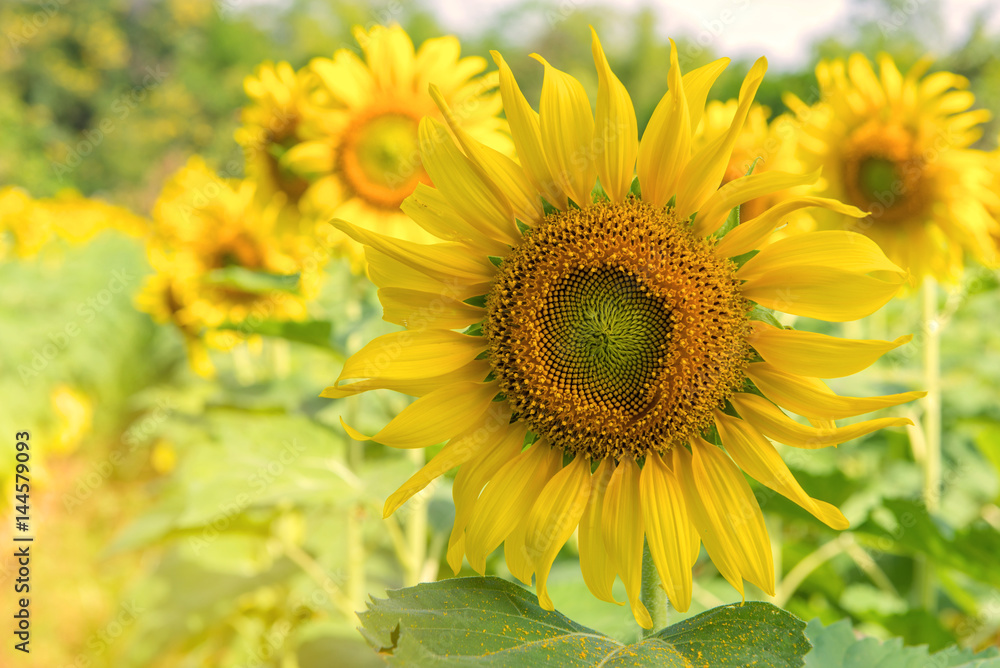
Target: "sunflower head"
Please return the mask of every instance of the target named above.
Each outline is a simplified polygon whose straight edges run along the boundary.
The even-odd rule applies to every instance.
[[[599,81],[595,113],[581,83],[546,62],[539,113],[530,108],[502,56],[493,53],[518,162],[482,144],[463,128],[441,93],[432,89],[446,124],[426,117],[419,128],[421,161],[435,187],[420,186],[402,205],[413,221],[439,239],[430,245],[392,238],[340,220],[334,224],[362,244],[388,320],[406,329],[374,340],[349,359],[327,397],[342,397],[373,389],[392,389],[419,398],[371,437],[346,426],[349,435],[403,449],[448,444],[385,503],[388,515],[440,474],[460,465],[454,484],[456,515],[447,558],[457,573],[464,557],[481,573],[488,554],[502,544],[509,571],[525,583],[535,578],[542,606],[553,607],[546,590],[547,574],[561,546],[578,530],[581,570],[592,593],[609,601],[615,576],[622,578],[633,615],[644,627],[652,624],[639,595],[644,540],[674,606],[686,611],[691,599],[691,570],[702,544],[722,575],[742,593],[744,579],[773,593],[774,574],[763,516],[741,470],[796,502],[834,529],[848,524],[837,508],[812,498],[795,482],[769,438],[802,448],[832,445],[906,419],[880,419],[837,428],[834,420],[905,402],[919,392],[868,398],[837,396],[819,379],[853,374],[903,342],[850,341],[777,327],[769,309],[837,321],[861,318],[891,299],[906,275],[868,239],[850,231],[809,232],[775,241],[772,233],[794,212],[811,207],[862,217],[859,209],[830,199],[789,196],[733,228],[725,222],[734,206],[816,181],[817,175],[771,170],[736,176],[721,186],[767,65],[761,58],[746,77],[728,127],[700,146],[695,141],[709,88],[728,63],[724,58],[682,76],[674,44],[665,93],[640,140],[631,99],[613,73],[594,34],[593,51]],[[785,415],[782,407],[822,425],[809,428]]]
[[[355,37],[361,47],[362,58],[349,49],[338,50],[331,58],[315,58],[306,69],[318,84],[305,110],[302,131],[307,139],[291,149],[281,160],[282,165],[311,182],[302,209],[326,221],[333,217],[347,218],[366,228],[426,242],[431,238],[408,223],[399,206],[419,185],[432,183],[420,157],[418,130],[421,117],[441,118],[441,113],[428,93],[428,86],[433,83],[450,106],[458,111],[459,124],[478,140],[501,151],[509,152],[509,139],[504,122],[496,116],[501,104],[496,89],[496,73],[483,75],[487,63],[480,57],[461,57],[458,39],[449,36],[427,40],[417,50],[404,30],[397,25],[354,29]]]
[[[318,289],[317,263],[307,265],[297,251],[301,249],[296,219],[280,195],[269,197],[259,194],[255,182],[226,180],[218,177],[198,158],[194,158],[167,183],[154,207],[154,240],[148,248],[150,262],[157,273],[150,277],[136,303],[160,321],[174,322],[189,341],[201,339],[217,348],[228,349],[252,334],[255,324],[267,320],[299,320],[306,316],[306,302]]]
[[[823,167],[825,185],[822,194],[847,201],[870,214],[859,221],[834,214],[820,214],[820,225],[827,230],[843,228],[861,232],[876,241],[893,261],[911,272],[913,281],[927,274],[943,280],[955,279],[961,273],[964,252],[981,261],[991,233],[997,229],[985,206],[996,197],[991,194],[989,167],[982,153],[969,148],[982,134],[980,125],[991,117],[987,110],[973,109],[974,99],[965,78],[945,71],[925,75],[932,61],[922,59],[903,76],[889,55],[880,55],[878,75],[865,57],[854,53],[848,60],[821,61],[816,70],[822,100],[810,107],[791,94],[785,99],[801,120],[801,155],[809,168]]]

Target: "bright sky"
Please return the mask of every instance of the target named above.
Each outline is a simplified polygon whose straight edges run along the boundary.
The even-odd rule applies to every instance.
[[[848,14],[858,6],[846,0],[745,0],[611,0],[601,3],[590,0],[554,0],[551,11],[569,12],[578,7],[597,4],[631,10],[646,6],[652,7],[657,15],[657,30],[662,35],[686,34],[713,46],[714,52],[732,57],[766,55],[774,67],[792,66],[808,55],[808,44],[818,36],[829,34],[834,27],[847,26]],[[485,0],[457,2],[453,0],[430,0],[445,28],[460,34],[475,34],[490,23],[490,16],[514,4],[518,0]],[[943,0],[942,5],[947,28],[942,43],[928,45],[928,52],[941,51],[962,39],[969,32],[973,15],[978,11],[995,5],[995,0]],[[915,15],[933,0],[909,0],[904,5]],[[1000,31],[1000,10],[993,12],[989,28]],[[905,14],[896,17],[897,22],[911,18]],[[889,19],[871,14],[870,19]]]

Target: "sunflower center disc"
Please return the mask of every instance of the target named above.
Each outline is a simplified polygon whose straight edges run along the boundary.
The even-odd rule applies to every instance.
[[[671,325],[669,307],[660,298],[649,294],[645,287],[621,268],[606,267],[601,269],[582,270],[570,273],[555,284],[545,301],[539,326],[542,341],[551,351],[551,367],[567,388],[573,388],[592,400],[618,406],[630,406],[641,409],[646,401],[648,379],[655,374],[661,363]]]
[[[920,213],[927,206],[928,170],[912,132],[899,126],[872,122],[861,127],[852,134],[846,146],[843,178],[847,199],[860,209],[871,211],[872,218],[888,222],[900,221]]]
[[[715,258],[707,241],[696,239],[672,213],[632,199],[618,204],[603,203],[546,217],[505,260],[488,300],[484,332],[489,341],[491,365],[518,417],[555,445],[596,458],[626,455],[643,456],[650,447],[662,452],[706,429],[712,422],[712,411],[743,383],[748,350],[747,302],[741,297],[731,262]]]
[[[418,181],[426,178],[419,156],[417,120],[408,114],[389,111],[362,113],[344,134],[344,142],[340,151],[340,167],[347,182],[359,196],[373,206],[396,210],[404,199],[411,194]]]

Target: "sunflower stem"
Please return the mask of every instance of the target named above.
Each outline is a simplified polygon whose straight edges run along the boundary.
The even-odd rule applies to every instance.
[[[428,517],[427,512],[428,500],[427,495],[418,494],[408,501],[409,513],[406,519],[405,531],[407,540],[408,562],[405,569],[406,573],[406,586],[414,586],[420,582],[427,554],[427,537]],[[420,469],[426,462],[424,449],[412,449],[407,453],[415,468]]]
[[[652,628],[642,630],[643,637],[647,637],[666,627],[668,619],[668,602],[648,546],[648,542],[644,542],[642,564],[641,600],[649,613],[653,623]]]
[[[924,335],[923,360],[926,392],[924,418],[925,453],[922,461],[924,472],[923,498],[927,511],[931,515],[939,511],[941,480],[941,393],[940,370],[940,324],[937,311],[937,283],[932,277],[926,277],[923,288],[923,303]],[[932,564],[922,555],[917,564],[917,589],[920,605],[933,613],[936,599]]]

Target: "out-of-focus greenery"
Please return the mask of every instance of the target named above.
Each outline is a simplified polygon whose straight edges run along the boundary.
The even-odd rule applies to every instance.
[[[388,520],[381,519],[382,502],[420,465],[407,454],[349,440],[338,423],[343,414],[360,430],[377,429],[404,404],[402,397],[381,395],[334,402],[315,396],[338,375],[343,358],[375,335],[395,329],[382,321],[373,288],[344,266],[332,265],[311,317],[334,325],[307,343],[271,336],[222,356],[216,379],[199,379],[188,367],[181,336],[135,311],[131,301],[148,270],[139,241],[109,231],[82,248],[55,241],[33,259],[0,261],[0,435],[31,426],[40,445],[33,452],[33,519],[38,535],[35,657],[45,666],[275,666],[382,665],[354,629],[365,598],[407,581],[450,576],[443,558],[453,513],[447,476]],[[244,100],[243,80],[261,60],[286,60],[296,67],[340,48],[355,48],[350,26],[398,20],[418,43],[443,31],[431,11],[391,1],[382,6],[313,0],[266,4],[169,0],[158,2],[79,0],[72,2],[4,2],[0,7],[0,186],[18,185],[37,198],[72,189],[147,213],[166,178],[196,152],[218,169],[243,156],[232,138]],[[849,533],[832,532],[791,503],[757,488],[778,553],[780,606],[828,625],[845,617],[875,637],[901,636],[906,644],[1000,646],[1000,507],[1000,402],[1000,348],[989,326],[1000,305],[996,274],[974,267],[941,308],[953,311],[943,332],[945,488],[941,512],[929,517],[920,500],[921,474],[904,430],[884,431],[833,449],[788,453],[790,465],[808,493],[842,507],[853,525]],[[463,37],[464,54],[502,50],[530,100],[537,100],[542,71],[528,53],[558,54],[552,62],[596,90],[587,24],[600,31],[612,66],[633,96],[641,130],[664,91],[670,45],[653,31],[649,9],[624,15],[617,9],[582,6],[569,11],[531,0],[507,10],[478,34]],[[816,59],[886,49],[904,69],[939,42],[942,8],[929,2],[910,15],[903,1],[859,8],[859,18],[816,43],[811,61],[768,74],[757,98],[778,115],[784,90],[814,102]],[[920,310],[913,298],[898,301],[846,334],[883,339],[916,331],[916,341],[834,389],[851,394],[879,394],[920,386]],[[616,637],[632,639],[635,632],[628,610],[597,601],[584,589],[572,540],[553,567],[548,589],[564,615]],[[978,105],[1000,113],[1000,36],[972,27],[965,41],[935,65],[969,77]],[[704,559],[696,565],[693,613],[739,597]],[[80,396],[93,417],[85,434],[50,447],[66,429],[54,400],[64,386]],[[406,518],[422,502],[429,521],[419,542],[429,555],[414,573],[407,561]],[[919,560],[929,561],[941,590],[931,612],[913,594]],[[696,35],[675,35],[685,71],[722,55],[698,44]],[[734,97],[750,62],[735,62],[711,92],[716,99]],[[109,287],[116,270],[132,278],[97,307],[87,304]],[[489,571],[506,576],[502,556],[492,556]],[[20,372],[38,353],[43,359],[36,374]],[[995,147],[996,124],[985,133],[982,148]],[[10,483],[4,460],[4,510]],[[5,592],[10,565],[0,561]],[[74,322],[80,333],[60,338]]]

